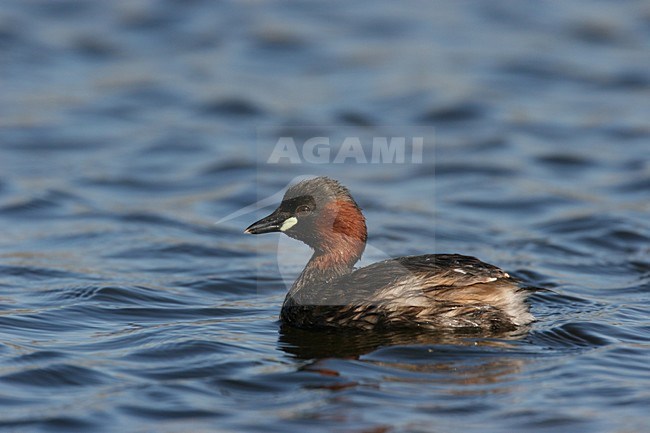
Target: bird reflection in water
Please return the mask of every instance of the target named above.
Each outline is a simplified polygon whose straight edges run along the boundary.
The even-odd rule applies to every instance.
[[[360,386],[359,381],[350,379],[354,374],[348,374],[349,361],[368,363],[369,368],[387,368],[382,377],[382,382],[427,382],[444,384],[445,392],[458,395],[508,392],[508,387],[479,387],[486,384],[508,383],[507,377],[520,371],[529,358],[517,350],[517,342],[527,334],[528,329],[497,333],[476,332],[450,333],[435,333],[430,330],[421,331],[410,329],[381,331],[372,333],[350,330],[313,331],[294,328],[290,326],[281,326],[278,347],[296,360],[307,361],[299,367],[300,371],[318,374],[320,378],[329,380],[317,380],[308,387],[328,389],[334,391]],[[461,385],[461,387],[449,387],[449,385]]]

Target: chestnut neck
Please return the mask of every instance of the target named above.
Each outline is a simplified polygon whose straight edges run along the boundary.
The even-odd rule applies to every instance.
[[[315,227],[315,234],[318,241],[313,245],[314,253],[301,274],[293,284],[290,294],[294,293],[303,288],[311,285],[326,284],[337,278],[352,272],[355,263],[360,259],[365,247],[367,236],[367,231],[364,218],[360,210],[354,201],[347,199],[342,199],[333,201],[324,207],[321,217]]]

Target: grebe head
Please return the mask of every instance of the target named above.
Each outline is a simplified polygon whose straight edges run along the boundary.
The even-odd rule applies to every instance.
[[[280,231],[307,244],[319,254],[336,254],[353,263],[359,259],[363,251],[367,237],[365,221],[360,209],[346,188],[335,180],[325,177],[318,177],[303,181],[289,188],[278,208],[270,215],[254,223],[244,231],[250,234],[259,234]]]

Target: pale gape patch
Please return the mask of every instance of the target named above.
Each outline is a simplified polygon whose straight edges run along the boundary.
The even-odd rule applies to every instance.
[[[280,228],[280,231],[284,232],[292,227],[296,224],[297,224],[298,220],[296,217],[291,217],[286,220],[285,220]]]

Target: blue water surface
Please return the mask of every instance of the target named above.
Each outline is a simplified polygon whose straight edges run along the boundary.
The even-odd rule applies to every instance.
[[[650,426],[650,7],[643,0],[615,2],[442,1],[278,2],[7,0],[0,5],[0,428],[16,432],[265,432],[642,432]],[[372,333],[312,332],[281,327],[277,316],[288,285],[307,260],[308,249],[279,235],[245,236],[241,230],[273,208],[246,207],[277,193],[301,175],[329,175],[348,186],[366,214],[370,235],[365,264],[386,256],[451,252],[473,255],[501,267],[530,285],[551,289],[530,298],[537,321],[525,332],[504,336],[466,336],[414,331]],[[423,136],[426,140],[421,160],[314,164],[301,160],[280,164],[267,163],[279,136],[296,138],[330,137],[332,153],[345,137]]]

